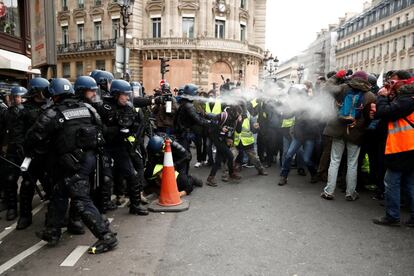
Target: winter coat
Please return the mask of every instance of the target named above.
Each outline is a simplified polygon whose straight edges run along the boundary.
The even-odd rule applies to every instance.
[[[357,78],[351,79],[348,83],[333,87],[329,87],[328,92],[332,94],[336,102],[342,103],[344,98],[346,94],[349,89],[357,90],[363,92],[363,104],[364,108],[362,112],[362,116],[356,120],[355,125],[351,127],[344,123],[337,117],[329,121],[324,131],[324,135],[339,139],[343,139],[348,142],[353,143],[351,144],[361,145],[365,130],[368,125],[370,121],[369,116],[370,107],[371,103],[375,103],[376,99],[375,95],[370,91],[370,84],[366,81],[362,79]]]
[[[397,95],[392,101],[388,97],[380,96],[377,99],[376,113],[375,117],[382,120],[382,121],[389,122],[397,121],[398,119],[403,118],[408,116],[414,112],[414,84],[412,84],[403,86],[398,90]],[[410,151],[398,153],[385,155],[385,160],[387,168],[398,171],[410,171],[414,170],[414,151]]]

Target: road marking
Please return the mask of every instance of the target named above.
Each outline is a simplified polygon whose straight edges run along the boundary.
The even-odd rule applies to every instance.
[[[87,250],[88,250],[89,246],[77,246],[60,265],[61,266],[66,266],[66,267],[70,266],[74,266],[77,262]]]
[[[48,243],[45,241],[41,240],[41,241],[24,251],[14,257],[5,263],[0,266],[0,274],[4,273],[6,271],[15,265],[23,260],[27,257],[34,253],[46,245]]]
[[[14,230],[16,229],[17,223],[18,222],[16,222],[11,225],[5,228],[5,230],[0,233],[0,242],[3,239]],[[33,208],[32,215],[34,216],[44,207],[45,203],[46,202],[41,202],[34,210]]]

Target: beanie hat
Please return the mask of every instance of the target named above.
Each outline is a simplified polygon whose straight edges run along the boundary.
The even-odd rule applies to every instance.
[[[345,77],[346,75],[346,71],[342,69],[343,70],[339,70],[335,75],[336,77],[341,79]]]
[[[368,74],[364,71],[358,71],[354,73],[351,77],[352,79],[359,78],[367,81],[368,79]]]

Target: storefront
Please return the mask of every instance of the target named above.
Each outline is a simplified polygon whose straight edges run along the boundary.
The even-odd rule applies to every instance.
[[[31,63],[30,25],[29,18],[29,1],[19,0],[0,0],[0,77],[1,91],[7,91],[7,87],[11,85],[26,85],[28,79],[32,77],[33,74],[40,74],[40,70],[32,70]]]

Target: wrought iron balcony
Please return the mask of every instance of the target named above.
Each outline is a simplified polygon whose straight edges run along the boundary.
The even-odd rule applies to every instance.
[[[361,40],[344,47],[336,49],[336,53],[338,54],[345,51],[374,40],[378,38],[383,37],[390,34],[398,31],[402,29],[412,27],[414,24],[414,18],[410,20],[406,21],[390,28],[384,31],[379,32],[373,35],[367,37]]]
[[[114,39],[111,39],[107,40],[102,40],[94,41],[82,42],[66,44],[61,44],[57,45],[57,53],[60,54],[65,54],[83,52],[87,52],[103,50],[110,50],[115,49],[116,45],[116,40]]]
[[[225,52],[233,52],[237,53],[253,55],[263,59],[264,54],[262,49],[260,47],[243,42],[239,41],[211,38],[147,38],[145,39],[138,39],[134,46],[141,50],[175,49],[198,50],[207,50]]]

